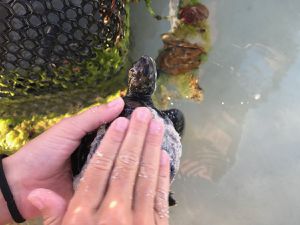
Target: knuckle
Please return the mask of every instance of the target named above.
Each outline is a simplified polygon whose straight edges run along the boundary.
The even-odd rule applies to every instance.
[[[64,118],[58,123],[60,128],[64,130],[75,130],[77,132],[81,132],[86,133],[81,127],[80,128],[76,122],[76,116],[72,116],[74,117],[68,117]]]
[[[159,179],[163,180],[170,179],[170,177],[169,173],[160,173],[159,175]]]
[[[168,194],[166,198],[164,197],[166,196],[162,197],[156,197],[155,201],[155,205],[154,208],[156,212],[160,219],[167,218],[169,217],[169,213],[168,198]]]
[[[124,137],[123,132],[117,130],[113,130],[111,133],[110,138],[111,141],[115,143],[120,144],[123,140]]]
[[[140,166],[139,172],[138,176],[142,178],[146,178],[150,180],[148,181],[152,181],[155,180],[155,179],[157,175],[157,169],[153,164],[147,163],[149,164],[142,162]]]
[[[110,217],[112,218],[106,217],[104,219],[100,219],[103,220],[99,223],[97,224],[100,225],[130,225],[127,222],[120,218],[115,218],[115,216]]]
[[[96,153],[95,157],[93,161],[92,163],[91,161],[92,166],[97,170],[102,170],[107,171],[111,169],[113,164],[114,160],[106,156],[101,154],[102,153]]]
[[[89,113],[96,113],[103,108],[103,105],[99,105],[92,107],[87,110],[86,112]]]
[[[131,154],[123,155],[122,154],[119,158],[119,161],[120,165],[124,167],[125,168],[129,169],[133,169],[137,167],[139,163],[139,159],[137,155],[134,155],[132,152]]]
[[[57,124],[65,126],[66,125],[70,124],[71,120],[72,122],[72,117],[66,117],[62,119],[61,119],[59,123]]]
[[[147,214],[146,216],[145,213],[141,212],[136,213],[136,216],[133,218],[134,222],[133,224],[143,225],[150,224],[156,224],[153,220],[153,219],[150,215],[150,218]],[[152,210],[152,215],[153,213],[153,209],[149,209],[149,211]],[[151,213],[148,214],[151,215]]]
[[[169,194],[166,190],[159,188],[156,192],[156,198],[159,203],[161,201],[166,202],[168,200]]]
[[[161,148],[162,140],[163,139],[159,136],[155,136],[149,135],[146,140],[146,145],[150,147],[148,148]]]
[[[128,216],[127,216],[120,210],[113,210],[113,212],[110,210],[102,214],[104,216],[100,218],[100,223],[99,221],[98,225],[129,225]]]
[[[135,124],[135,125],[129,128],[128,133],[129,138],[133,140],[141,140],[142,135],[140,134],[146,133],[146,128],[142,128],[145,127],[145,124],[141,125]]]
[[[72,211],[68,210],[69,211],[65,214],[68,215],[65,217],[69,219],[67,220],[72,223],[69,224],[88,224],[86,220],[88,218],[92,218],[92,215],[91,210],[84,209],[83,207],[77,207],[77,208],[70,210]],[[45,221],[45,224],[58,224],[58,220],[57,222],[53,221],[48,221],[51,223],[47,223]],[[54,222],[52,223],[50,222]]]

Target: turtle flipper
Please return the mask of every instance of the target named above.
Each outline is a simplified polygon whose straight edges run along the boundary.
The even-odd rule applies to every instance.
[[[87,160],[87,159],[90,149],[91,144],[95,138],[97,133],[97,131],[95,131],[89,133],[83,137],[80,144],[71,156],[71,164],[72,172],[73,176],[74,176],[78,175],[81,171]]]
[[[173,192],[169,192],[169,206],[173,206],[177,205],[177,202],[175,198],[174,197],[174,193]]]
[[[181,137],[183,134],[185,125],[185,121],[183,113],[180,110],[176,109],[169,109],[171,110],[167,110],[163,111],[173,123],[175,129],[180,135]]]

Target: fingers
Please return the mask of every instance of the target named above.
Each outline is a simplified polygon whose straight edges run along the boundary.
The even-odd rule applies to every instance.
[[[144,212],[151,211],[154,206],[154,198],[156,190],[157,184],[157,180],[159,169],[159,162],[161,151],[161,146],[164,132],[163,125],[163,121],[157,120],[152,120],[149,129],[144,147],[144,151],[142,157],[135,187],[134,206],[133,208],[140,212]]]
[[[72,139],[78,141],[87,133],[92,131],[96,129],[101,125],[105,123],[109,122],[116,118],[121,112],[124,106],[124,102],[122,98],[118,98],[110,103],[93,107],[77,115],[65,119],[61,122],[48,131],[57,134],[62,134],[63,137]]]
[[[118,155],[112,174],[110,181],[108,193],[108,199],[117,199],[117,201],[123,201],[130,205],[130,208],[132,202],[127,200],[132,197],[134,185],[142,151],[149,124],[152,118],[152,113],[146,108],[142,107],[135,110],[132,115],[127,133],[121,148]]]
[[[111,121],[119,115],[123,109],[124,105],[124,102],[122,98],[119,98],[107,104],[93,107],[75,116],[63,119],[62,121],[57,124],[29,143],[32,149],[37,149],[37,154],[40,148],[38,143],[43,143],[47,145],[42,148],[52,151],[59,150],[59,154],[57,154],[61,160],[68,158],[76,148],[79,144],[83,136],[88,132],[90,132],[100,127],[100,125]]]
[[[113,122],[109,128],[99,147],[90,162],[87,168],[76,192],[76,197],[79,202],[83,200],[89,202],[89,207],[96,208],[100,205],[106,190],[110,174],[117,154],[125,136],[127,128],[129,124],[128,119],[120,117]]]
[[[163,150],[161,154],[161,159],[159,175],[158,182],[155,199],[155,204],[154,208],[156,213],[155,217],[156,221],[156,224],[160,225],[164,225],[168,224],[169,212],[169,207],[168,200],[170,185],[170,165],[168,153]]]
[[[154,120],[151,112],[146,108],[138,108],[133,112],[130,122],[125,118],[118,118],[112,123],[100,145],[87,168],[73,199],[70,203],[69,212],[73,215],[73,220],[77,221],[84,216],[87,211],[88,217],[95,215],[97,220],[104,224],[111,224],[115,223],[122,224],[130,223],[137,220],[137,224],[154,224],[154,218],[159,225],[168,225],[168,202],[170,167],[167,153],[161,150],[161,146],[164,132],[163,125],[163,121]]]
[[[63,217],[66,211],[67,205],[65,200],[60,196],[54,192],[50,190],[46,189],[37,189],[33,191],[28,195],[28,199],[32,204],[32,205],[39,209],[43,217],[43,224],[48,225],[60,225],[63,219]]]

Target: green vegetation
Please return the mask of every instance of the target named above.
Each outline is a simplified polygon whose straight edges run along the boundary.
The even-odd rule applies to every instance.
[[[14,76],[9,76],[0,75],[0,88],[3,92],[8,91],[13,98],[4,98],[0,99],[0,153],[5,153],[12,154],[31,139],[35,137],[54,124],[63,118],[74,114],[79,111],[87,108],[92,105],[107,102],[117,94],[126,86],[126,79],[127,69],[130,63],[128,59],[129,35],[129,8],[127,5],[127,16],[125,37],[114,47],[105,49],[94,49],[96,57],[85,61],[80,64],[65,63],[65,65],[54,70],[55,77],[49,81],[43,71],[38,74],[40,80],[31,79],[25,80],[20,79],[21,75],[15,72]],[[39,95],[31,94],[27,92],[26,86],[35,88]],[[21,85],[19,82],[22,82],[22,87],[17,89],[9,89],[7,84]]]

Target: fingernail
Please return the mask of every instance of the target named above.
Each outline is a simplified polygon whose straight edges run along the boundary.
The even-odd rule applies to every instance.
[[[41,210],[45,207],[44,206],[42,199],[38,196],[34,195],[30,195],[29,194],[28,199],[32,204],[34,206],[38,209]]]
[[[118,97],[118,98],[114,100],[109,103],[108,102],[108,107],[112,108],[117,106],[121,104],[122,104],[123,100],[121,97]]]
[[[168,164],[169,160],[169,156],[167,152],[164,150],[161,151],[160,165],[163,166],[167,164]]]
[[[128,125],[128,123],[129,123],[127,119],[123,118],[118,118],[115,122],[115,129],[121,132],[123,132],[127,129]]]
[[[162,120],[157,119],[153,119],[150,124],[150,128],[149,129],[151,134],[157,134],[162,132],[163,128],[163,124]]]
[[[151,115],[150,110],[144,107],[140,107],[142,108],[138,108],[136,114],[137,112],[137,119],[141,121],[146,121]]]

